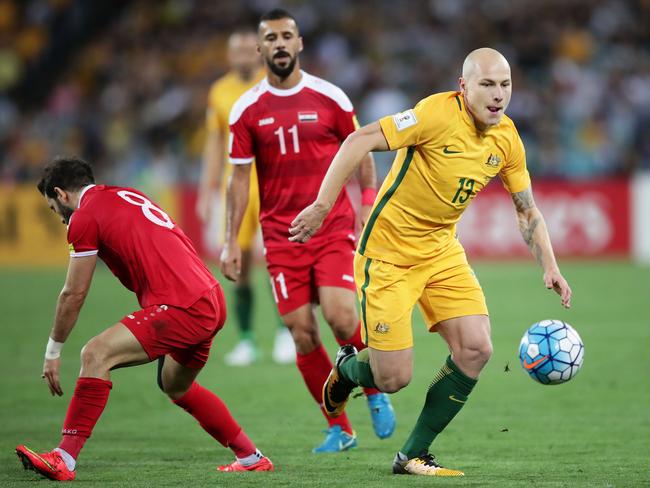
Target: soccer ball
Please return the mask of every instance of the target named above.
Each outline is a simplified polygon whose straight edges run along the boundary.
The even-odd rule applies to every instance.
[[[580,337],[573,327],[561,320],[544,320],[532,325],[522,337],[519,348],[519,357],[522,367],[534,380],[543,384],[558,384],[566,382],[575,376],[583,365],[584,351],[584,346]]]

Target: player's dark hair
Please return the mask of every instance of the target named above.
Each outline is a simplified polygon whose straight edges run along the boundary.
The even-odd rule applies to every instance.
[[[87,185],[95,183],[93,172],[91,167],[87,162],[80,158],[76,157],[57,157],[44,167],[41,178],[37,184],[37,188],[41,194],[50,198],[56,198],[57,194],[53,188],[58,187],[67,191],[76,191]]]
[[[295,17],[285,10],[280,8],[275,8],[265,13],[260,17],[258,25],[265,21],[274,20],[286,19],[290,19],[297,23]]]

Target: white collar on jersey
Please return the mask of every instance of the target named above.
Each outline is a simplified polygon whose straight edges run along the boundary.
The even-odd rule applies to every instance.
[[[307,79],[310,75],[302,70],[300,70],[301,78],[297,85],[291,88],[287,89],[281,89],[271,86],[268,81],[268,78],[264,78],[263,82],[267,90],[274,95],[284,97],[293,95],[299,92],[306,85]]]
[[[81,190],[80,194],[77,208],[79,208],[83,197],[87,191],[88,190],[93,187],[96,186],[95,184],[91,184],[86,186]]]

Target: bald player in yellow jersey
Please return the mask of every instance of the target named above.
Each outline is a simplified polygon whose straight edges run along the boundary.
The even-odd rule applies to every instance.
[[[465,60],[459,82],[460,91],[435,94],[419,102],[413,109],[381,119],[352,133],[340,148],[324,180],[316,201],[300,213],[292,223],[290,240],[304,242],[317,231],[345,182],[366,153],[378,150],[398,150],[392,169],[383,184],[362,234],[355,259],[355,276],[368,348],[359,353],[351,346],[343,346],[338,352],[335,365],[324,387],[323,402],[329,415],[341,415],[352,389],[357,386],[375,387],[384,392],[396,392],[408,384],[412,375],[412,348],[411,311],[418,302],[430,331],[439,333],[452,352],[428,389],[424,406],[414,428],[393,463],[393,473],[440,476],[463,476],[463,472],[442,467],[429,452],[430,445],[464,405],[492,351],[489,316],[482,290],[467,261],[464,250],[455,235],[457,222],[468,204],[497,174],[512,197],[521,233],[542,269],[545,286],[559,293],[563,307],[570,307],[571,290],[558,267],[544,220],[534,201],[522,142],[511,119],[503,114],[511,98],[512,85],[510,68],[506,59],[494,49],[482,48],[470,53]]]
[[[205,223],[209,222],[212,216],[215,192],[225,201],[227,182],[232,172],[231,164],[227,164],[229,133],[229,115],[232,107],[239,97],[264,78],[265,73],[261,65],[261,58],[257,50],[257,33],[252,29],[235,31],[229,36],[227,50],[228,60],[231,70],[212,84],[208,97],[208,109],[206,115],[206,126],[207,132],[204,150],[202,173],[196,207],[197,216]],[[238,241],[242,251],[242,270],[236,285],[234,297],[234,308],[241,339],[233,350],[224,356],[226,363],[235,366],[245,366],[255,361],[259,355],[252,335],[252,315],[254,298],[250,280],[250,274],[253,257],[252,252],[259,225],[259,198],[257,177],[254,164],[252,168],[248,203],[238,235]],[[287,363],[295,361],[295,348],[291,335],[278,319],[279,328],[274,347],[273,357],[276,362]],[[218,239],[224,239],[222,233]]]

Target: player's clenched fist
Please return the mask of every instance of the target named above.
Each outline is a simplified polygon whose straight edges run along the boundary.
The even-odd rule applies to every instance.
[[[321,226],[328,213],[328,210],[318,203],[313,203],[301,211],[298,215],[292,222],[289,231],[291,235],[289,238],[290,241],[304,243],[308,241],[317,231]]]
[[[220,257],[220,268],[223,275],[228,279],[235,282],[239,277],[241,270],[241,249],[238,244],[225,244]]]

